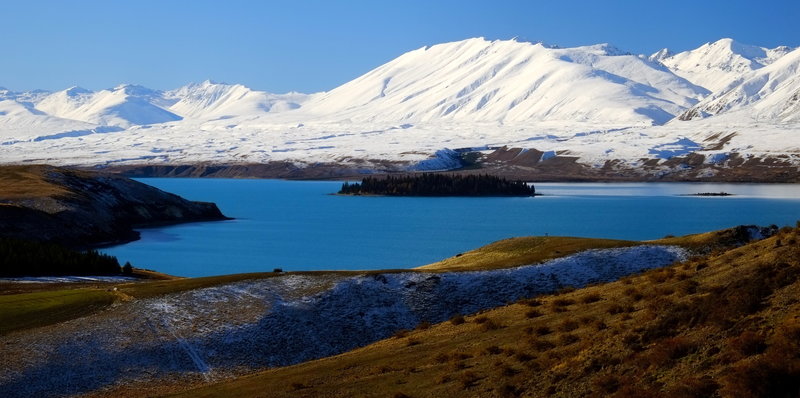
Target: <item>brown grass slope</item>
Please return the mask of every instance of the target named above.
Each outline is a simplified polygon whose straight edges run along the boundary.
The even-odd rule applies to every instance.
[[[473,316],[453,319],[438,325],[422,325],[416,330],[337,356],[267,371],[231,381],[207,385],[176,395],[190,397],[236,396],[265,397],[430,397],[453,396],[499,397],[797,397],[800,393],[800,249],[797,229],[785,228],[776,236],[735,249],[717,251],[709,255],[611,283],[523,301]]]

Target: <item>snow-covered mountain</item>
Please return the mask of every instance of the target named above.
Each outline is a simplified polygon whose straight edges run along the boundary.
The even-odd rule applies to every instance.
[[[331,115],[352,121],[369,122],[379,120],[402,122],[422,122],[434,120],[452,120],[464,122],[530,123],[537,121],[588,121],[606,124],[662,124],[697,102],[709,92],[653,64],[604,44],[594,46],[560,49],[515,40],[493,41],[478,38],[458,42],[441,44],[409,52],[352,81],[314,98],[304,106],[310,114]]]
[[[800,121],[800,49],[796,49],[767,66],[745,74],[739,79],[722,90],[709,97],[696,106],[681,115],[682,120],[707,117],[712,115],[725,114],[746,119],[766,121],[793,122]]]
[[[175,102],[167,108],[171,111],[184,117],[205,119],[246,115],[256,115],[266,112],[279,112],[299,108],[309,95],[294,92],[283,94],[273,94],[261,91],[256,91],[239,84],[234,85],[215,83],[208,80],[198,84],[190,84],[164,94],[164,99]]]
[[[161,123],[180,120],[180,116],[163,108],[162,92],[139,86],[125,84],[111,89],[94,92],[77,87],[71,88],[51,94],[35,104],[37,109],[51,115],[101,125],[128,127],[132,125],[140,125]]]
[[[569,48],[551,47],[538,43],[478,38],[420,48],[406,53],[330,91],[308,95],[298,93],[276,94],[254,90],[242,85],[202,82],[163,92],[129,84],[95,92],[75,87],[54,93],[39,91],[20,93],[0,88],[0,163],[39,161],[56,164],[108,165],[127,164],[265,163],[286,162],[300,168],[315,164],[347,164],[362,171],[388,164],[417,170],[458,166],[458,150],[468,149],[488,151],[506,146],[517,148],[537,159],[568,157],[586,167],[612,170],[622,164],[634,171],[646,163],[656,173],[668,159],[696,154],[706,165],[730,159],[787,155],[800,166],[800,140],[790,133],[800,127],[800,79],[798,75],[799,50],[782,47],[767,49],[724,39],[676,55],[665,49],[651,56],[632,55],[606,44]],[[665,167],[681,168],[680,162]]]
[[[771,64],[791,51],[790,47],[782,46],[771,49],[739,43],[728,37],[714,42],[707,43],[696,49],[673,54],[666,48],[659,51],[650,56],[649,60],[660,62],[677,75],[686,79],[713,92],[722,90],[748,73],[759,69]]]

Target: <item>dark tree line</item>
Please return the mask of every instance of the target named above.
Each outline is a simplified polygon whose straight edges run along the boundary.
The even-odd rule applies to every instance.
[[[338,194],[355,195],[419,196],[532,196],[536,193],[533,185],[529,185],[523,181],[513,180],[487,175],[453,175],[425,173],[411,176],[388,176],[384,178],[368,177],[362,179],[361,183],[344,183]]]
[[[5,277],[28,276],[94,275],[109,275],[118,274],[123,271],[115,257],[92,250],[83,252],[74,250],[55,244],[5,238],[0,238],[0,276]]]

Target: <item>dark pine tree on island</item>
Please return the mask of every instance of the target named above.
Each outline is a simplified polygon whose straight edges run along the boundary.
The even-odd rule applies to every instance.
[[[398,196],[533,196],[535,192],[534,186],[519,180],[513,180],[487,175],[450,175],[425,173],[420,175],[406,176],[388,176],[384,178],[368,177],[362,179],[361,183],[351,183],[345,182],[338,193],[345,195],[375,195]]]

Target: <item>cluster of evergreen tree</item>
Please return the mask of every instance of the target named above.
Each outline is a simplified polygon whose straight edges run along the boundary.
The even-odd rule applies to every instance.
[[[0,238],[0,277],[37,276],[90,275],[107,275],[120,274],[123,270],[115,257],[100,253],[94,250],[82,252],[70,249],[56,244],[6,238]],[[130,269],[130,265],[126,264],[126,268]]]
[[[404,176],[390,176],[383,178],[367,177],[362,179],[361,183],[344,183],[338,194],[355,195],[419,196],[532,196],[536,193],[533,185],[529,185],[523,181],[513,180],[487,175],[452,175],[425,173],[420,175]]]

